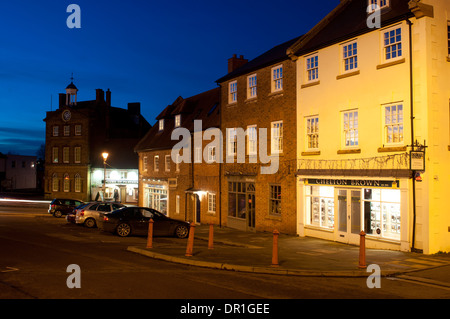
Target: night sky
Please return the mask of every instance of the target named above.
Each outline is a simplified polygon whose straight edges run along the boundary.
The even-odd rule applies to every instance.
[[[126,108],[128,102],[141,102],[141,112],[150,124],[154,125],[156,116],[179,96],[188,97],[216,87],[215,81],[227,73],[227,60],[234,54],[241,55],[250,60],[273,47],[305,33],[337,6],[341,0],[288,0],[267,1],[263,0],[225,1],[211,0],[186,0],[164,1],[142,0],[39,0],[23,0],[19,1],[1,1],[0,9],[0,152],[24,155],[35,155],[38,149],[45,141],[45,112],[58,109],[58,93],[64,93],[73,72],[74,82],[78,89],[78,101],[95,100],[95,89],[112,90],[112,106]],[[81,28],[68,28],[66,22],[72,12],[66,12],[69,4],[77,4],[81,9]]]

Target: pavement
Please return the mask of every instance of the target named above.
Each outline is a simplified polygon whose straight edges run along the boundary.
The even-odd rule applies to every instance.
[[[245,232],[225,227],[213,226],[213,248],[208,249],[210,225],[196,225],[194,233],[194,240],[192,256],[186,256],[188,239],[163,238],[157,237],[152,239],[152,248],[147,248],[147,245],[139,246],[130,246],[127,250],[152,258],[182,264],[223,270],[275,275],[349,277],[367,277],[375,272],[369,266],[374,264],[379,266],[381,276],[394,276],[413,273],[418,271],[444,267],[450,265],[450,254],[425,255],[420,253],[372,249],[365,249],[365,262],[366,268],[360,268],[360,247],[313,238],[293,236],[282,234],[278,235],[278,258],[273,259],[274,235],[268,232]],[[447,286],[450,287],[450,279]]]

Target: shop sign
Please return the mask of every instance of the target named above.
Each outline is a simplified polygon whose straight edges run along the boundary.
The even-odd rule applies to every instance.
[[[321,185],[332,186],[363,187],[370,188],[368,187],[381,188],[399,188],[399,181],[372,180],[364,180],[342,179],[305,179],[305,185]]]
[[[425,171],[425,152],[423,151],[411,151],[410,154],[410,169],[414,171]]]
[[[125,180],[127,179],[119,180],[114,180],[106,179],[106,183],[111,184],[138,184],[138,181],[136,180]]]

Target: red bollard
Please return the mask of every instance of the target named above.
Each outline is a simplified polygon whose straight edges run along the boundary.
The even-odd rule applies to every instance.
[[[278,258],[278,240],[279,232],[276,230],[274,230],[273,233],[273,244],[272,263],[272,267],[279,267]]]
[[[150,219],[149,222],[148,234],[147,243],[147,248],[153,248],[152,244],[153,234],[153,226],[154,222],[153,219]]]
[[[194,238],[195,224],[191,223],[190,225],[190,229],[188,241],[186,252],[185,256],[190,257],[192,256],[193,252]]]
[[[215,224],[211,223],[210,222],[209,233],[209,238],[208,245],[208,249],[213,249],[213,240],[214,234],[213,236],[214,231],[213,226]]]
[[[363,269],[367,268],[366,264],[365,247],[365,235],[366,235],[364,231],[361,231],[360,234],[360,242],[359,261],[359,268]]]

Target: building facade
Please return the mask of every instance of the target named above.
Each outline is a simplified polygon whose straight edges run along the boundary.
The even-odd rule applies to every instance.
[[[37,185],[37,157],[33,156],[17,155],[9,154],[5,155],[0,152],[0,190],[27,190],[36,189]]]
[[[309,236],[358,245],[361,230],[366,233],[367,247],[407,251],[420,250],[427,254],[450,250],[450,217],[445,195],[450,187],[450,135],[449,131],[450,67],[450,2],[443,0],[411,1],[405,0],[366,1],[343,1],[324,19],[287,51],[297,66],[297,232],[300,236]]]
[[[46,125],[46,143],[44,189],[46,198],[54,198],[59,197],[76,199],[87,201],[96,199],[115,200],[123,202],[137,202],[137,192],[138,158],[132,149],[151,127],[140,113],[140,103],[128,103],[128,110],[111,106],[111,93],[108,88],[106,93],[101,89],[96,89],[96,99],[89,101],[77,101],[78,88],[71,82],[66,89],[66,94],[59,94],[59,106],[57,110],[48,112],[45,119]],[[108,153],[108,157],[105,162],[101,153]]]

